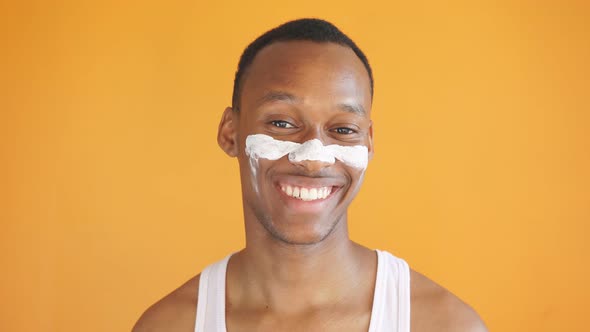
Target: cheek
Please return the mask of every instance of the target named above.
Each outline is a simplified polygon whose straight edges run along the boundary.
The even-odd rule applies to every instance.
[[[246,168],[250,178],[253,189],[258,194],[260,193],[259,189],[262,184],[264,178],[264,174],[266,174],[268,169],[276,162],[264,159],[260,159],[252,158],[245,157],[247,158],[246,163]]]
[[[344,146],[332,145],[328,147],[337,159],[338,159],[348,166],[360,171],[364,171],[368,165],[368,147],[360,145],[356,146]]]
[[[256,194],[259,194],[258,181],[258,175],[260,172],[259,167],[260,169],[260,164],[258,160],[254,158],[248,158],[248,163],[251,181],[251,184],[253,189]]]
[[[351,181],[351,185],[350,190],[353,192],[357,192],[364,180],[365,170],[366,169],[352,168],[349,167],[347,173],[349,174]]]
[[[240,176],[243,190],[247,192],[253,192],[258,193],[258,178],[260,175],[260,166],[258,161],[249,157],[244,155],[238,157]]]

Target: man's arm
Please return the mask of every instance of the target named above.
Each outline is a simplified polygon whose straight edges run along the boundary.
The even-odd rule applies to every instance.
[[[411,279],[411,326],[412,332],[488,332],[487,328],[479,316],[472,308],[450,292],[418,272],[412,270]]]
[[[131,332],[182,332],[193,331],[195,322],[200,274],[187,282],[148,308],[140,317],[133,328]]]

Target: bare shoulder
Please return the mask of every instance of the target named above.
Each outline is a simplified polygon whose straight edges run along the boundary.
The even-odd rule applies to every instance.
[[[161,331],[182,332],[189,332],[194,330],[199,284],[200,274],[191,279],[151,306],[144,312],[133,327],[132,332],[157,332]]]
[[[487,328],[477,313],[467,304],[450,292],[423,275],[413,270],[411,270],[411,320],[412,332],[433,331],[448,332],[488,332]]]

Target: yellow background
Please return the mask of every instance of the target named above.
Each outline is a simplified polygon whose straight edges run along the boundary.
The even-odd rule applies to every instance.
[[[588,272],[590,204],[590,14],[588,2],[450,1],[190,1],[5,1],[0,4],[0,222],[0,331],[128,331],[144,309],[211,263],[244,245],[237,163],[225,156],[216,144],[216,129],[222,111],[230,102],[233,76],[241,50],[257,35],[289,19],[312,16],[329,19],[357,42],[368,55],[375,73],[376,88],[373,112],[376,150],[364,187],[350,212],[351,237],[367,246],[391,251],[474,306],[493,331],[585,331],[590,293]]]

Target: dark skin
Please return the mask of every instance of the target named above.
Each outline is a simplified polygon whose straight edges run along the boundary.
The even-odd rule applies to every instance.
[[[261,159],[253,171],[245,149],[245,138],[252,134],[265,134],[280,140],[303,142],[316,138],[325,144],[364,145],[373,154],[370,81],[364,66],[351,49],[337,44],[300,41],[271,43],[258,54],[243,79],[239,111],[226,108],[219,127],[218,143],[227,154],[238,159],[240,165],[246,233],[246,247],[231,257],[227,270],[226,319],[228,331],[367,331],[370,323],[377,262],[375,252],[349,240],[346,211],[362,184],[363,171],[338,162],[331,164],[315,161],[292,163],[285,157],[275,161]],[[412,269],[411,274],[411,331],[487,331],[483,323],[472,309],[452,294]],[[198,275],[147,309],[132,331],[194,331],[199,275]],[[280,187],[285,183],[309,187],[331,186],[332,194],[320,203],[303,203],[282,193]]]

